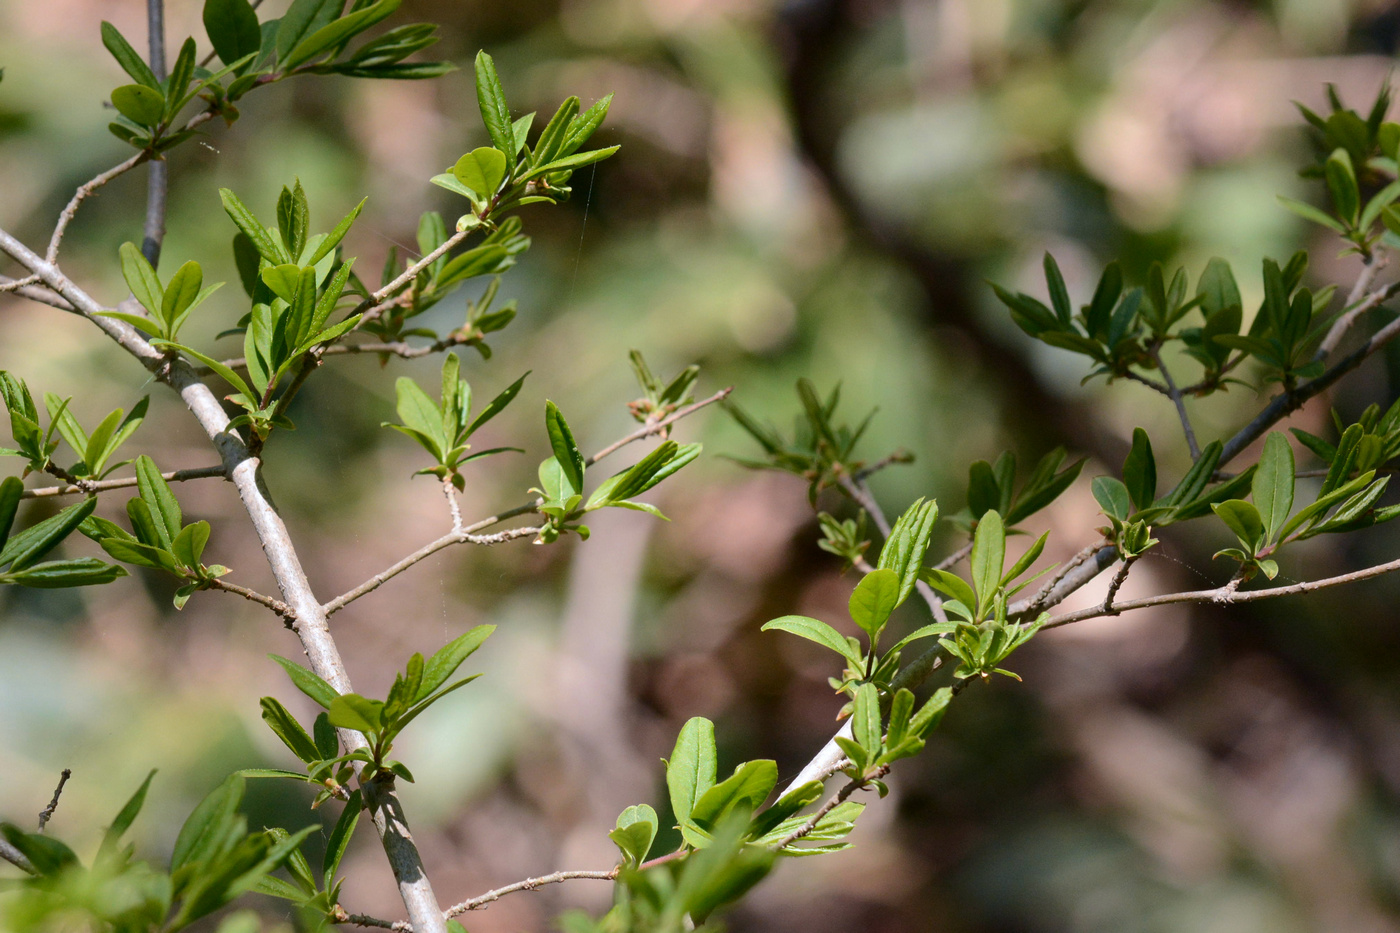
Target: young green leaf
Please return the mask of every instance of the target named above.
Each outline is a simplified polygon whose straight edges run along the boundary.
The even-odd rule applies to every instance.
[[[495,147],[503,154],[514,151],[514,134],[508,105],[492,57],[484,51],[479,51],[475,61],[476,89],[481,115]]]
[[[673,813],[682,825],[690,819],[693,806],[699,798],[715,784],[717,773],[717,757],[713,722],[702,717],[696,717],[689,720],[680,731],[670,759],[666,762],[666,777]]]
[[[999,586],[1003,574],[1005,555],[1005,533],[1000,514],[994,509],[984,514],[979,522],[975,533],[971,558],[972,582],[977,595],[979,613],[985,611]]]
[[[1263,524],[1268,540],[1276,540],[1278,532],[1286,522],[1293,504],[1295,480],[1295,463],[1291,447],[1282,432],[1270,432],[1265,441],[1264,447],[1252,484],[1252,497]]]
[[[545,421],[548,434],[553,452],[565,476],[575,491],[582,491],[583,481],[585,467],[584,460],[570,429],[555,403],[547,399]]]
[[[788,632],[816,643],[836,652],[848,661],[854,668],[863,667],[864,660],[861,654],[851,646],[849,642],[827,623],[805,616],[790,615],[769,621],[762,626],[761,631],[775,630]]]
[[[893,570],[885,568],[869,572],[856,586],[849,600],[849,611],[852,618],[869,636],[873,644],[878,638],[898,602],[901,585],[899,577]]]

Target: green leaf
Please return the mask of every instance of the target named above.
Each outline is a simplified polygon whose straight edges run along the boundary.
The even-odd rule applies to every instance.
[[[342,0],[294,0],[278,23],[275,35],[275,48],[278,61],[280,65],[304,39],[329,23],[338,15],[343,6]]]
[[[683,825],[690,819],[693,806],[715,783],[717,771],[717,757],[713,722],[702,717],[696,717],[689,720],[680,731],[670,759],[666,764],[666,779],[673,811],[679,823]]]
[[[326,256],[330,254],[343,239],[359,215],[368,198],[366,197],[359,202],[322,240],[310,257],[306,261],[308,265],[314,266]]]
[[[442,410],[410,377],[403,376],[396,380],[397,413],[405,426],[431,440],[430,451],[441,460],[445,459],[447,452],[453,445],[453,440],[444,434]]]
[[[972,583],[977,595],[979,611],[985,611],[1000,584],[1004,569],[1005,549],[1005,533],[1000,514],[994,510],[989,510],[980,519],[975,533],[971,558]]]
[[[507,169],[507,156],[498,149],[491,147],[480,147],[462,156],[453,167],[452,175],[465,186],[477,194],[480,200],[484,202],[488,200],[496,193],[505,177]]]
[[[1126,486],[1114,477],[1095,477],[1091,483],[1091,492],[1105,514],[1120,521],[1125,520],[1132,511],[1130,494]]]
[[[173,337],[172,322],[179,320],[184,312],[194,305],[200,294],[203,283],[202,270],[197,262],[189,261],[182,265],[171,278],[164,291],[160,306],[160,315]]]
[[[868,758],[872,759],[879,753],[882,743],[882,735],[879,692],[875,685],[867,682],[861,685],[855,696],[852,714],[852,728],[855,741],[869,753]]]
[[[566,157],[578,150],[596,131],[604,121],[609,110],[613,95],[608,94],[571,120],[563,143],[553,161]]]
[[[928,549],[933,528],[939,515],[936,501],[919,498],[897,520],[882,548],[876,569],[889,569],[897,575],[899,583],[896,606],[902,604],[912,591],[916,583]]]
[[[900,578],[893,570],[886,568],[869,572],[856,586],[849,600],[849,610],[851,617],[869,636],[873,645],[877,640],[898,602],[901,586]]]
[[[305,694],[324,708],[328,709],[334,699],[340,695],[335,689],[313,672],[285,658],[275,655],[268,656],[282,666],[295,686]]]
[[[382,731],[385,725],[383,713],[385,704],[381,701],[370,699],[354,693],[337,696],[328,709],[329,722],[338,728],[348,729],[368,734]]]
[[[171,342],[163,342],[163,345],[172,347],[209,367],[214,373],[222,378],[239,393],[251,399],[258,397],[242,377],[233,370],[219,361],[189,347]]]
[[[1047,251],[1043,258],[1043,266],[1054,311],[1056,316],[1064,327],[1068,328],[1071,324],[1072,306],[1063,276],[1053,256]]]
[[[613,146],[572,155],[538,166],[521,176],[521,180],[529,180],[540,176],[562,171],[571,171],[607,159],[619,150],[621,146]]]
[[[925,574],[931,586],[956,600],[961,602],[971,610],[977,605],[977,595],[971,586],[960,577],[947,571],[938,569],[928,569]]]
[[[1269,432],[1252,484],[1252,498],[1259,512],[1268,540],[1274,541],[1287,519],[1293,505],[1295,478],[1295,465],[1293,453],[1284,435],[1280,432]]]
[[[731,777],[711,787],[696,799],[689,815],[689,819],[707,831],[712,831],[727,815],[741,808],[748,813],[758,809],[768,797],[777,782],[778,774],[776,762],[769,760],[754,760],[740,765]]]
[[[245,781],[240,775],[230,775],[217,788],[204,798],[187,819],[177,836],[171,860],[171,873],[175,872],[187,864],[199,862],[214,854],[222,852],[230,841],[229,837],[237,825],[237,810],[245,793]]]
[[[1231,499],[1223,502],[1211,504],[1211,508],[1234,533],[1252,556],[1264,542],[1265,527],[1258,510],[1249,502],[1238,499]]]
[[[95,509],[97,501],[94,497],[67,508],[55,515],[17,534],[11,535],[0,550],[0,568],[8,565],[12,573],[23,570],[34,564],[77,528]]]
[[[106,584],[127,575],[123,568],[92,558],[37,563],[20,571],[0,574],[0,581],[36,589],[53,589]]]
[[[584,460],[570,429],[555,403],[546,400],[545,424],[553,452],[566,478],[577,492],[582,490],[585,467]]]
[[[10,823],[0,823],[0,834],[15,848],[28,858],[32,866],[41,877],[58,875],[68,869],[79,865],[76,854],[65,844],[54,838],[39,833],[29,834]]]
[[[530,371],[528,371],[495,397],[471,422],[466,431],[466,436],[470,437],[483,425],[488,422],[508,406],[517,395]]]
[[[1340,234],[1346,232],[1345,226],[1334,218],[1314,206],[1279,194],[1276,198],[1286,209],[1307,220],[1324,226]]]
[[[158,319],[162,319],[163,290],[155,271],[136,246],[131,241],[122,244],[119,251],[121,262],[122,272],[128,286],[140,304]]]
[[[1132,445],[1123,465],[1123,480],[1132,501],[1138,511],[1148,508],[1155,501],[1156,495],[1157,478],[1154,454],[1149,437],[1142,428],[1134,428]]]
[[[563,144],[571,121],[578,114],[579,98],[571,96],[562,103],[542,132],[531,155],[529,163],[532,167],[549,161],[554,158]]]
[[[413,700],[414,703],[420,702],[439,688],[457,669],[495,630],[495,625],[481,625],[473,628],[438,650],[425,664],[420,685]]]
[[[1324,175],[1338,215],[1350,225],[1354,225],[1357,220],[1360,203],[1357,181],[1351,158],[1345,148],[1337,148],[1328,158],[1324,166]]]
[[[248,55],[259,52],[261,37],[260,25],[256,14],[248,0],[205,0],[203,11],[203,22],[208,36],[220,60],[226,64],[231,64]]]
[[[285,264],[291,262],[291,258],[282,246],[230,189],[222,188],[220,192],[221,201],[226,212],[236,225],[247,237],[262,258],[275,265]]]
[[[141,498],[150,510],[156,524],[156,531],[162,545],[167,549],[171,548],[174,540],[181,532],[183,525],[181,509],[170,487],[152,460],[145,454],[137,458],[135,466]]]
[[[262,710],[262,717],[269,727],[298,758],[305,762],[309,763],[321,760],[321,756],[314,742],[301,725],[279,701],[271,697],[262,697],[260,703]]]
[[[23,482],[17,477],[10,476],[0,481],[0,550],[5,546],[9,537],[23,492]]]
[[[112,104],[121,114],[139,125],[150,128],[161,124],[165,111],[165,100],[160,92],[142,84],[121,85],[112,91],[111,98]]]
[[[326,24],[304,38],[284,57],[279,54],[279,63],[284,70],[295,68],[335,48],[389,16],[400,6],[401,0],[380,0],[372,4]]]
[[[97,858],[99,862],[115,854],[121,838],[133,823],[143,806],[148,789],[156,771],[151,770],[139,788],[127,801],[104,833],[98,851]]]
[[[352,792],[326,844],[322,867],[324,888],[328,890],[332,887],[336,873],[351,840],[363,807],[361,791]]]
[[[850,662],[851,666],[858,669],[863,666],[864,660],[861,654],[850,646],[849,642],[827,623],[806,616],[790,615],[769,621],[762,626],[762,631],[776,630],[790,633],[814,642],[836,652]]]
[[[618,817],[615,829],[609,833],[609,837],[617,844],[625,860],[634,866],[644,861],[653,843],[659,827],[659,820],[654,809],[647,804],[628,806]]]
[[[495,146],[503,154],[514,150],[514,133],[508,105],[492,57],[484,51],[479,51],[475,61],[476,89],[480,111],[485,125]]]
[[[152,90],[161,91],[161,84],[142,57],[110,22],[104,20],[101,24],[101,32],[103,44],[132,79]]]

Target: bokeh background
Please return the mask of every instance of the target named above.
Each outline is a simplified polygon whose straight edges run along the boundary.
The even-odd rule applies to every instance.
[[[515,111],[549,114],[564,95],[618,95],[600,139],[622,153],[576,179],[571,203],[524,213],[534,245],[502,285],[522,310],[488,363],[465,351],[465,371],[480,399],[532,369],[521,397],[485,440],[530,451],[474,468],[463,500],[468,517],[517,504],[543,455],[542,399],[557,399],[589,450],[628,431],[632,346],[667,373],[698,361],[703,395],[728,384],[748,410],[788,424],[798,376],[841,387],[852,420],[878,406],[864,449],[871,460],[902,446],[916,461],[879,473],[873,486],[892,514],[921,494],[961,508],[968,462],[1014,449],[1025,461],[1062,444],[1090,460],[1078,485],[1038,520],[1059,560],[1094,540],[1090,476],[1116,471],[1135,425],[1149,428],[1170,477],[1185,463],[1170,404],[1134,385],[1081,385],[1081,359],[1030,344],[994,302],[985,278],[1040,294],[1039,257],[1053,250],[1080,301],[1110,257],[1138,282],[1153,259],[1199,271],[1216,254],[1232,261],[1252,306],[1260,259],[1315,245],[1310,282],[1350,281],[1356,269],[1274,199],[1319,195],[1295,170],[1311,156],[1292,99],[1322,108],[1327,81],[1363,111],[1392,70],[1400,7],[1384,0],[510,0],[407,0],[398,18],[442,22],[439,56],[465,63],[482,46],[494,53]],[[1231,609],[1172,607],[1047,633],[1014,659],[1025,680],[968,691],[920,758],[901,765],[842,855],[785,864],[729,918],[734,931],[1400,931],[1400,581],[1379,581],[1311,597]],[[443,902],[556,868],[607,868],[615,857],[605,835],[623,806],[664,802],[661,758],[686,717],[717,721],[722,771],[749,757],[775,757],[790,778],[834,728],[829,659],[802,641],[757,631],[769,617],[800,611],[842,625],[852,576],[821,550],[803,482],[727,462],[756,448],[715,409],[680,427],[708,456],[654,494],[671,524],[630,513],[599,517],[590,542],[446,551],[334,617],[334,629],[358,690],[380,696],[401,662],[485,621],[501,627],[471,664],[487,676],[419,720],[398,746],[419,780],[402,794]],[[73,592],[0,591],[0,816],[28,823],[47,802],[61,767],[75,771],[50,831],[87,846],[151,766],[161,769],[137,832],[142,852],[159,858],[192,805],[232,768],[290,765],[290,757],[258,719],[257,697],[270,693],[309,713],[267,653],[297,654],[293,636],[249,603],[205,593],[175,613],[167,581],[139,572],[115,585]],[[346,249],[372,271],[393,243],[410,250],[420,211],[461,209],[425,179],[483,140],[469,70],[425,84],[302,78],[249,97],[241,121],[175,153],[164,269],[197,257],[209,278],[237,281],[216,188],[227,185],[267,216],[281,185],[300,177],[321,229],[370,196]],[[438,363],[338,358],[313,379],[267,452],[267,474],[318,592],[329,598],[446,530],[447,511],[414,446],[378,423],[392,416],[392,379],[406,373],[432,384]],[[125,156],[101,105],[120,73],[99,44],[99,19],[144,36],[140,0],[0,0],[0,224],[38,245],[75,185]],[[133,443],[170,469],[214,462],[201,435],[174,398],[78,319],[0,295],[0,365],[73,402],[85,422],[152,393],[152,416]],[[121,298],[116,247],[140,236],[144,172],[117,180],[84,207],[63,248],[66,271],[109,303]],[[270,593],[272,582],[231,487],[212,480],[179,489],[187,512],[215,523],[210,556]],[[1197,588],[1229,577],[1210,557],[1222,536],[1188,527],[1172,534],[1135,569],[1128,594]],[[541,930],[566,906],[606,909],[608,886],[583,881],[510,897],[469,918],[472,931]],[[1314,577],[1393,558],[1400,536],[1383,528],[1293,554],[1284,578]],[[349,854],[346,908],[396,919],[402,912],[375,840],[365,831]],[[1323,433],[1330,404],[1348,415],[1396,396],[1395,357],[1379,359],[1291,423]],[[297,827],[317,818],[299,787],[260,781],[249,798],[253,822]],[[1191,409],[1202,439],[1229,434],[1263,399],[1242,388]],[[187,333],[205,347],[245,309],[233,284],[204,306]],[[168,0],[170,46],[202,29],[194,0]],[[454,327],[472,287],[432,312],[442,329]],[[258,902],[269,923],[287,922],[276,903]],[[127,494],[102,499],[115,516]]]

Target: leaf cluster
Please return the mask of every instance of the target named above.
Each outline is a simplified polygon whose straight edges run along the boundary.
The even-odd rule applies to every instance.
[[[14,585],[46,589],[104,584],[126,575],[125,569],[93,558],[83,558],[41,562],[42,558],[89,519],[98,502],[90,497],[18,533],[11,534],[23,491],[22,481],[14,476],[0,481],[0,585]]]
[[[1239,547],[1224,548],[1215,555],[1239,561],[1241,578],[1247,580],[1260,571],[1271,580],[1278,574],[1278,564],[1270,556],[1287,543],[1327,533],[1348,531],[1388,521],[1400,515],[1400,506],[1374,507],[1387,486],[1389,477],[1376,478],[1373,469],[1351,478],[1364,430],[1356,424],[1346,430],[1334,451],[1334,459],[1313,503],[1293,514],[1297,468],[1292,450],[1282,432],[1269,433],[1251,485],[1251,501],[1231,499],[1211,505],[1214,511],[1238,539]]]
[[[313,672],[282,657],[272,656],[288,674],[294,685],[326,711],[318,715],[311,734],[273,697],[262,697],[263,719],[291,751],[307,765],[307,775],[289,771],[244,772],[251,776],[292,778],[326,786],[316,802],[335,795],[359,766],[360,781],[402,779],[413,783],[413,776],[405,764],[387,757],[398,734],[433,704],[479,677],[474,675],[448,683],[452,675],[496,628],[492,625],[476,626],[443,647],[426,660],[418,652],[411,656],[404,671],[398,674],[385,700],[371,699],[355,693],[341,694]],[[335,729],[361,733],[369,744],[339,756]]]
[[[736,421],[763,449],[766,460],[733,459],[745,467],[788,472],[803,478],[809,485],[809,499],[814,502],[821,491],[838,483],[841,478],[858,472],[864,464],[855,458],[855,449],[874,415],[874,409],[855,428],[836,420],[836,412],[840,399],[840,384],[836,385],[826,399],[822,401],[810,379],[802,378],[797,382],[797,393],[803,409],[796,417],[792,438],[788,439],[773,425],[759,421],[731,400],[726,399],[723,404]],[[913,458],[902,454],[893,458],[900,462],[908,462]]]
[[[449,170],[432,178],[433,183],[469,199],[473,211],[457,220],[458,231],[489,223],[496,212],[534,203],[555,203],[567,199],[571,189],[566,185],[575,170],[608,158],[618,150],[618,146],[579,151],[604,122],[613,96],[609,95],[580,113],[578,97],[567,97],[530,147],[528,143],[534,112],[513,120],[492,56],[482,50],[475,60],[476,91],[480,113],[493,145],[479,147],[461,156]]]
[[[698,457],[702,449],[699,443],[680,445],[671,440],[664,441],[634,465],[615,474],[599,485],[585,501],[582,491],[587,464],[562,413],[553,402],[546,400],[545,424],[553,455],[542,462],[537,470],[541,486],[530,490],[542,497],[537,510],[546,518],[536,543],[551,543],[570,530],[587,539],[589,528],[577,521],[588,512],[607,507],[616,507],[645,512],[661,519],[667,519],[656,507],[635,498],[675,473]]]
[[[468,462],[505,451],[524,451],[511,447],[497,447],[469,454],[470,446],[467,442],[472,434],[506,408],[519,392],[528,373],[522,376],[499,394],[473,418],[471,414],[472,393],[469,384],[459,376],[460,361],[456,354],[448,353],[443,362],[441,402],[435,402],[410,377],[400,377],[396,383],[397,409],[401,424],[385,422],[382,426],[389,427],[412,438],[435,458],[437,465],[420,470],[414,475],[429,474],[449,481],[460,490],[466,485],[459,469]]]
[[[0,833],[32,862],[37,874],[14,883],[17,899],[13,916],[34,918],[33,930],[47,929],[42,918],[60,911],[71,917],[86,917],[114,933],[146,933],[151,930],[173,931],[182,930],[263,883],[271,872],[285,864],[314,826],[290,835],[284,830],[249,831],[246,818],[238,812],[245,793],[245,779],[233,774],[203,800],[190,815],[178,834],[168,871],[134,859],[134,847],[121,841],[143,807],[153,771],[109,825],[91,862],[85,865],[71,848],[51,835],[25,832],[12,824],[0,824]]]
[[[143,454],[136,461],[139,496],[128,500],[126,510],[133,532],[128,532],[109,520],[89,514],[78,528],[96,542],[112,557],[122,562],[167,572],[182,582],[174,597],[174,606],[181,610],[193,593],[211,586],[215,580],[230,572],[229,568],[216,564],[207,566],[200,562],[211,532],[210,524],[203,520],[185,524],[179,503],[169,485],[151,459]]]
[[[345,292],[353,261],[341,262],[337,248],[362,210],[363,200],[328,233],[309,236],[309,207],[299,181],[293,189],[283,188],[277,207],[277,230],[263,224],[231,190],[220,189],[224,210],[239,229],[233,245],[244,287],[252,301],[252,310],[238,322],[243,334],[247,380],[227,365],[192,348],[164,338],[152,341],[194,358],[209,367],[236,390],[228,399],[243,410],[231,426],[247,425],[264,441],[274,427],[293,427],[282,411],[286,403],[274,398],[279,386],[308,361],[308,354],[352,330],[360,319],[355,314],[333,324],[329,322]]]
[[[88,434],[68,408],[71,398],[61,399],[52,393],[44,393],[45,407],[49,416],[47,429],[41,425],[38,411],[26,383],[9,372],[0,371],[0,396],[10,416],[11,433],[17,448],[0,448],[0,456],[20,456],[27,460],[25,472],[54,472],[67,479],[99,479],[132,461],[110,462],[117,450],[140,426],[148,409],[149,397],[143,397],[127,415],[121,408],[111,412]],[[65,470],[53,470],[52,456],[60,443],[55,433],[69,444],[80,460]]]

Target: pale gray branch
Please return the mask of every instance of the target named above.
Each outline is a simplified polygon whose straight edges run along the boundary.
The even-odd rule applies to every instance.
[[[0,230],[0,251],[5,252],[69,302],[181,396],[215,446],[253,524],[285,602],[295,615],[294,628],[314,672],[340,693],[352,692],[351,683],[327,624],[327,616],[311,588],[284,523],[272,503],[260,472],[260,461],[229,426],[229,419],[218,399],[182,359],[164,356],[133,328],[117,319],[96,316],[103,307],[49,263],[4,230]],[[445,922],[392,786],[369,780],[360,786],[416,933],[446,933]],[[350,751],[368,746],[363,735],[352,730],[339,730],[342,741]]]
[[[530,878],[498,888],[448,908],[444,914],[450,918],[466,912],[480,909],[506,895],[520,891],[534,890],[542,886],[573,880],[596,880],[611,881],[616,879],[618,873],[617,869],[606,871],[559,871],[546,875]]]
[[[605,447],[586,459],[586,465],[592,465],[631,443],[665,431],[669,426],[707,406],[722,400],[734,391],[732,386],[724,389],[707,398],[677,410],[669,416],[654,423],[646,425]]]

